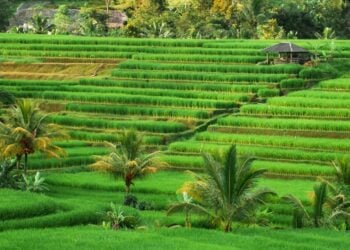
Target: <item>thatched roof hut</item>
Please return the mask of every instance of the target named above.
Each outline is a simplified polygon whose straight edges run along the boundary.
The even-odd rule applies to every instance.
[[[308,60],[310,59],[310,57],[311,53],[307,50],[301,47],[289,42],[284,42],[282,43],[276,44],[270,47],[263,49],[264,53],[265,51],[267,55],[267,61],[269,61],[269,53],[277,53],[279,54],[279,58],[273,62],[277,63],[303,63]]]

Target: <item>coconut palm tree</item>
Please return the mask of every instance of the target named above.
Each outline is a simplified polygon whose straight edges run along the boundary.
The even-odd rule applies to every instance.
[[[316,227],[319,227],[329,222],[335,226],[338,226],[340,220],[344,222],[346,230],[350,230],[350,160],[348,157],[344,157],[333,162],[333,165],[336,171],[336,182],[334,183],[319,177],[320,182],[314,186],[314,191],[312,197],[313,214],[311,215],[307,212],[302,202],[297,198],[295,196],[289,195],[282,197],[285,201],[293,206],[293,227],[300,228],[307,224],[312,224]]]
[[[243,2],[243,6],[244,6],[241,13],[244,24],[245,24],[252,34],[253,38],[257,38],[257,26],[261,23],[265,22],[267,19],[265,10],[268,9],[268,1],[262,0],[244,0]]]
[[[135,177],[149,173],[153,173],[157,171],[158,168],[164,167],[167,165],[157,157],[159,152],[155,152],[150,154],[143,154],[142,137],[134,130],[127,131],[124,131],[121,136],[119,145],[107,142],[103,143],[112,151],[107,156],[96,156],[96,162],[90,166],[91,168],[96,170],[109,172],[116,176],[122,176],[125,184],[125,190],[126,194],[129,194]]]
[[[190,213],[193,212],[197,213],[206,214],[212,216],[212,214],[205,208],[199,204],[196,204],[193,200],[193,198],[188,195],[187,192],[183,192],[182,195],[183,200],[180,201],[173,204],[169,207],[167,211],[167,215],[170,215],[179,212],[183,212],[185,215],[185,227],[187,228],[191,228],[191,226]]]
[[[338,219],[343,219],[345,226],[346,230],[350,230],[350,157],[344,157],[332,162],[336,172],[336,179],[335,183],[331,183],[324,180],[323,181],[327,183],[329,191],[331,195],[327,201],[328,206],[333,210],[329,218],[331,222],[337,222]]]
[[[281,198],[288,203],[293,207],[293,228],[302,228],[306,224],[312,224],[312,222],[315,227],[319,227],[323,224],[323,220],[325,216],[324,208],[328,200],[327,187],[327,183],[321,182],[314,185],[314,190],[312,194],[312,200],[313,214],[311,215],[308,213],[304,205],[300,199],[292,195],[287,195]]]
[[[49,23],[49,19],[48,17],[44,17],[40,14],[36,14],[38,15],[34,15],[31,19],[31,21],[33,28],[33,32],[36,34],[46,34],[51,31],[54,27],[54,25]]]
[[[301,201],[301,200],[294,196],[289,194],[281,198],[293,207],[293,217],[292,224],[293,228],[300,228],[304,227],[305,223],[311,219],[310,216],[305,207]]]
[[[10,108],[4,122],[0,122],[0,149],[2,150],[4,157],[16,157],[17,161],[17,167],[18,167],[23,156],[24,156],[24,173],[25,175],[28,167],[28,156],[38,151],[49,157],[54,157],[58,158],[65,154],[64,150],[52,144],[52,139],[57,138],[61,138],[66,135],[60,131],[58,127],[52,124],[47,124],[46,121],[47,115],[43,115],[37,105],[32,101],[22,99],[24,100],[17,100],[15,105]]]
[[[252,170],[251,167],[252,158],[245,160],[242,164],[238,164],[237,159],[236,148],[234,145],[230,147],[224,165],[217,161],[210,155],[204,154],[205,168],[205,175],[192,173],[196,181],[184,184],[183,190],[187,190],[191,196],[204,206],[215,211],[215,214],[223,226],[225,232],[232,231],[232,224],[233,220],[244,220],[251,216],[256,207],[264,202],[269,195],[275,195],[275,193],[267,189],[254,190],[255,184],[258,178],[262,176],[267,171],[263,169],[257,170]]]

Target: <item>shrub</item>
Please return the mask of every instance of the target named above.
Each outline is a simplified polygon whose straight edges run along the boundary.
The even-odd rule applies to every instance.
[[[116,230],[123,228],[128,228],[132,229],[136,228],[136,226],[140,224],[140,216],[137,210],[124,207],[121,206],[117,207],[117,205],[113,203],[111,203],[110,208],[110,210],[106,212],[105,217],[106,221],[103,221],[103,226],[106,228],[110,228]]]
[[[311,68],[306,68],[300,71],[299,75],[301,78],[308,79],[316,79],[314,80],[320,79],[333,78],[338,76],[339,74],[338,70],[336,69],[332,66],[328,64],[321,64],[320,66]]]
[[[43,178],[40,174],[40,172],[36,172],[35,176],[27,176],[23,174],[23,186],[22,188],[27,191],[36,192],[40,192],[47,191],[48,189],[47,185],[45,182],[45,178]]]
[[[142,211],[147,210],[153,210],[155,209],[152,203],[147,201],[141,201],[138,205],[138,209]]]
[[[136,208],[138,204],[138,200],[136,196],[131,194],[127,194],[124,198],[124,204],[125,206],[129,206],[135,208]]]
[[[2,162],[0,162],[0,188],[18,188],[17,179],[17,178],[12,172],[16,165],[16,161],[14,160],[6,160]]]

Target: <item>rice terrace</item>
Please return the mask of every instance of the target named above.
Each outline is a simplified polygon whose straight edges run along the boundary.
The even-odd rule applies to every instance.
[[[44,1],[0,0],[0,147],[0,249],[297,249],[350,249],[350,1],[212,0],[97,0],[75,1],[56,0]]]

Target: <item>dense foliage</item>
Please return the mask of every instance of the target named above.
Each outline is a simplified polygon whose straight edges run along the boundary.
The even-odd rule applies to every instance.
[[[161,38],[256,38],[267,39],[290,38],[306,38],[325,37],[329,38],[340,37],[344,38],[350,36],[350,4],[349,0],[322,1],[314,0],[284,1],[276,0],[272,1],[262,0],[182,0],[178,1],[170,0],[147,0],[93,1],[86,3],[81,2],[69,3],[57,0],[47,7],[58,10],[50,23],[55,25],[57,34],[73,34],[101,36],[110,35],[115,36]],[[111,11],[117,10],[127,15],[127,21],[116,26],[109,26]],[[5,29],[10,12],[0,14],[2,21],[0,29]],[[73,21],[77,17],[70,13],[70,9],[80,7],[79,17],[79,26]],[[13,31],[37,32],[35,28],[27,30],[11,27]],[[35,18],[30,24],[37,26]],[[41,14],[39,5],[37,13]],[[10,1],[3,1],[5,5]],[[63,3],[68,5],[59,5]]]

